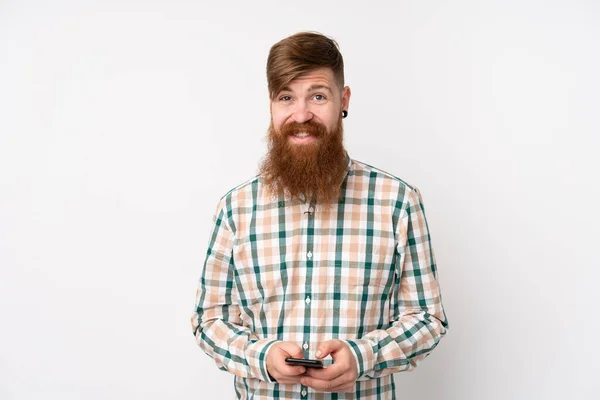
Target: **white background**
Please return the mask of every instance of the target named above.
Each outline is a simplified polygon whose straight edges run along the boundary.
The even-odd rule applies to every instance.
[[[338,40],[345,58],[347,83],[353,90],[345,142],[352,157],[391,172],[422,189],[451,330],[438,347],[414,372],[396,376],[399,399],[592,399],[598,392],[598,340],[599,216],[600,4],[595,1],[411,1],[381,2],[271,1],[223,3],[192,1],[3,1],[0,5],[0,399],[205,399],[234,397],[232,376],[219,370],[195,343],[189,322],[215,204],[226,191],[254,175],[266,148],[264,139],[269,118],[264,64],[271,44],[300,30],[317,30]]]

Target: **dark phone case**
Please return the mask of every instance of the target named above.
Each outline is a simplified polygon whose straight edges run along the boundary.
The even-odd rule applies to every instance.
[[[305,359],[287,358],[286,357],[285,362],[290,365],[297,365],[306,367],[311,368],[323,368],[323,363],[319,360]]]

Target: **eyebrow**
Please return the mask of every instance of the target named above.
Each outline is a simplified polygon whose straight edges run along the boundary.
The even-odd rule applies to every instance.
[[[316,84],[309,87],[308,90],[310,92],[318,90],[324,90],[328,91],[331,95],[333,93],[330,87],[326,85],[320,84]],[[292,91],[289,86],[284,86],[281,90],[280,92],[292,92]]]
[[[317,84],[316,85],[312,85],[309,89],[309,91],[321,90],[322,89],[329,91],[331,94],[332,92],[329,86],[325,85],[321,85]]]

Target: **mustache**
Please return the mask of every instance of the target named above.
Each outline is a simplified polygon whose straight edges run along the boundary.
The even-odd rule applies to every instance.
[[[308,121],[303,123],[293,122],[285,125],[280,128],[281,134],[285,137],[295,135],[301,133],[306,133],[311,136],[319,138],[324,137],[327,133],[327,129],[324,125],[314,121]]]

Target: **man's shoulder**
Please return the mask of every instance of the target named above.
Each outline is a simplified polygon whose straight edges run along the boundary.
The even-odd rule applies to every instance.
[[[239,184],[235,186],[223,195],[220,200],[222,200],[228,197],[234,197],[242,192],[252,191],[258,185],[260,176],[256,174],[256,176],[246,180]]]
[[[246,180],[232,188],[224,194],[220,198],[219,202],[230,201],[237,199],[241,197],[247,197],[248,194],[251,200],[252,196],[252,193],[257,190],[260,179],[259,174],[255,176]]]
[[[397,176],[390,173],[367,163],[352,159],[353,169],[355,176],[363,177],[366,179],[372,179],[374,178],[378,181],[385,184],[391,184],[405,190],[409,190],[410,191],[415,190],[415,187],[405,181]]]
[[[244,207],[250,205],[254,200],[258,191],[260,176],[257,175],[235,186],[231,189],[221,196],[217,204],[217,213],[221,210],[229,210],[229,213],[234,208]]]

